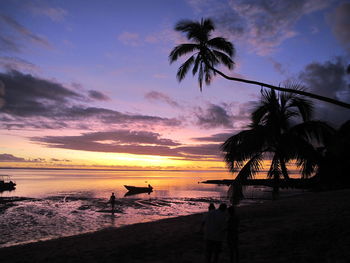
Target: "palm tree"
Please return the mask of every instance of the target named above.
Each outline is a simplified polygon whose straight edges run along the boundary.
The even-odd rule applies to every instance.
[[[282,177],[287,181],[289,178],[287,164],[296,160],[296,165],[300,168],[303,178],[307,178],[313,173],[317,163],[317,153],[311,142],[310,138],[320,139],[316,136],[323,128],[324,123],[316,121],[311,121],[312,111],[313,107],[311,102],[295,94],[283,92],[277,93],[273,90],[262,90],[262,98],[259,104],[252,113],[251,118],[252,122],[248,129],[242,131],[226,140],[221,148],[224,153],[225,160],[231,172],[239,171],[235,181],[240,185],[247,179],[253,178],[256,173],[261,170],[264,160],[270,159],[271,163],[267,177],[274,180],[273,195],[274,199],[278,196],[279,188],[279,181]],[[299,120],[303,121],[295,126],[293,123]]]
[[[192,74],[195,75],[198,71],[198,78],[200,90],[202,90],[203,77],[207,85],[209,85],[213,76],[217,73],[211,68],[221,63],[230,69],[232,69],[234,63],[231,58],[234,54],[235,51],[232,43],[221,37],[210,38],[211,32],[215,29],[213,22],[209,19],[202,19],[200,23],[187,20],[180,21],[176,26],[174,30],[185,32],[187,33],[187,38],[193,42],[193,43],[180,44],[173,49],[169,55],[170,63],[172,63],[177,60],[181,56],[189,53],[196,52],[182,64],[178,70],[177,77],[179,81],[183,80],[192,65]]]
[[[169,56],[170,63],[172,63],[182,56],[194,53],[180,67],[177,73],[177,77],[179,81],[183,80],[191,67],[193,76],[198,73],[198,78],[200,90],[202,90],[203,78],[208,86],[209,85],[214,75],[218,74],[227,79],[255,85],[284,92],[294,93],[341,106],[350,109],[350,104],[330,98],[307,92],[300,89],[295,90],[284,87],[279,87],[261,82],[232,77],[228,76],[214,67],[222,64],[229,69],[233,68],[234,63],[232,59],[234,57],[235,51],[233,44],[224,38],[220,37],[211,38],[211,33],[216,29],[211,19],[201,19],[200,22],[189,20],[182,20],[177,23],[174,30],[185,33],[187,38],[191,43],[180,44],[173,49]]]

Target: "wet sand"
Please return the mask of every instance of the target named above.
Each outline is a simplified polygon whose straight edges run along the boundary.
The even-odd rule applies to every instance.
[[[350,262],[350,189],[330,192],[314,193],[306,193],[302,195],[272,202],[237,208],[241,219],[240,232],[240,262],[319,262]],[[203,214],[186,216],[127,226],[122,228],[108,229],[92,233],[0,249],[1,262],[204,262],[204,247],[202,234],[197,233]],[[224,248],[220,262],[228,262],[227,247]]]

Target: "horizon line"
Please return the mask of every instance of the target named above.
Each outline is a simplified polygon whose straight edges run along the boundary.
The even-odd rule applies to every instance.
[[[230,172],[227,170],[223,170],[225,169],[220,170],[218,169],[210,170],[206,169],[202,170],[188,169],[181,169],[177,170],[173,169],[121,169],[95,168],[63,168],[43,167],[0,167],[0,170],[10,169],[17,169],[26,170],[24,169],[31,170],[83,170],[102,171],[175,171],[173,172],[180,171],[193,171],[210,172],[221,171],[219,172],[225,171]]]

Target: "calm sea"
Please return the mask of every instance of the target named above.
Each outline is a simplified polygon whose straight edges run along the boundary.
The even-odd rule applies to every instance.
[[[16,190],[0,192],[0,247],[2,247],[94,231],[109,227],[120,227],[125,225],[206,211],[209,202],[219,203],[224,202],[228,203],[227,194],[228,186],[201,184],[199,182],[212,179],[227,179],[233,177],[228,172],[216,171],[123,171],[79,170],[59,170],[1,169],[0,174],[10,175],[17,184]],[[261,187],[246,189],[246,195],[249,199],[242,204],[270,197],[269,189]],[[149,184],[154,188],[153,192],[134,195],[126,195],[127,191],[123,185],[145,186]],[[116,194],[117,212],[112,215],[108,201],[112,192]]]

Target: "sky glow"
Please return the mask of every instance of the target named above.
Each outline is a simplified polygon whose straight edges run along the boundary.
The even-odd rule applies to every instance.
[[[350,4],[345,1],[307,0],[268,1],[260,0],[220,1],[208,0],[160,1],[36,1],[0,0],[0,167],[41,167],[74,168],[205,170],[226,169],[218,147],[230,136],[244,129],[249,123],[249,113],[259,99],[260,88],[225,80],[217,76],[211,85],[199,91],[197,79],[189,76],[179,84],[176,79],[176,72],[181,62],[169,65],[168,56],[174,45],[188,42],[183,36],[173,30],[175,24],[181,19],[197,20],[203,17],[211,17],[217,25],[216,34],[231,40],[236,47],[235,68],[230,72],[223,70],[226,74],[278,85],[290,81],[301,83],[311,92],[341,100],[350,103],[349,75],[344,71],[350,62]],[[321,119],[337,125],[350,118],[349,110],[317,102],[315,112],[315,119]]]

